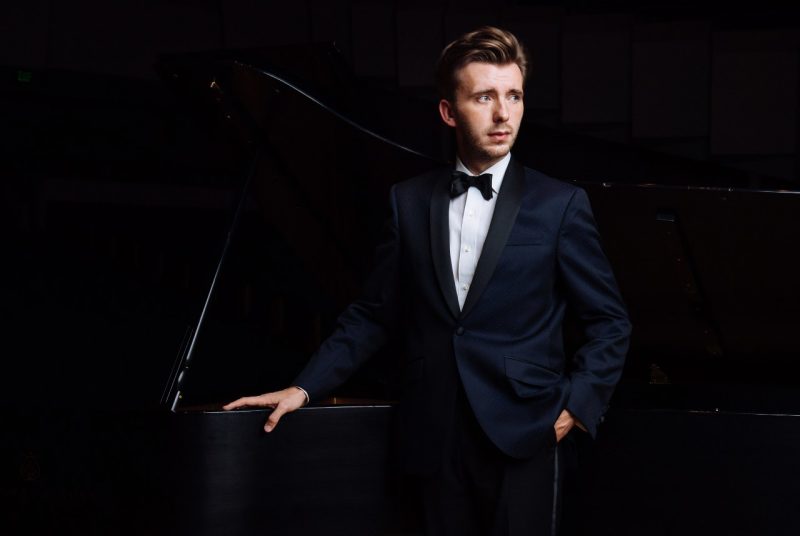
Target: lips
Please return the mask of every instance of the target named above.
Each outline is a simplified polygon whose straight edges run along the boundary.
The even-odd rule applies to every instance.
[[[506,131],[498,131],[496,132],[491,132],[488,134],[490,138],[494,141],[504,141],[510,137],[510,132]]]

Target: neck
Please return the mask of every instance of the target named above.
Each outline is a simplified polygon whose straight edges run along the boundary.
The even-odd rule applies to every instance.
[[[505,155],[490,160],[466,156],[459,151],[458,156],[465,167],[472,173],[476,175],[479,175],[483,173],[488,169],[506,157]]]
[[[471,173],[476,175],[480,175],[497,162],[500,160],[488,161],[479,161],[471,160],[460,157],[461,161],[464,165]]]

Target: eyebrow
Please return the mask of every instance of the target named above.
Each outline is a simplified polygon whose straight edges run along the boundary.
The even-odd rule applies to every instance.
[[[485,94],[497,94],[497,91],[494,89],[485,89],[481,90],[477,90],[470,94],[472,97]],[[522,89],[518,89],[514,89],[508,90],[508,94],[524,95],[524,91]]]

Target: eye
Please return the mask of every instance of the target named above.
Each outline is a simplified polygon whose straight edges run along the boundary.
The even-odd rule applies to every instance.
[[[477,102],[489,102],[490,98],[488,95],[480,95],[477,100],[479,101]]]
[[[513,102],[518,102],[522,100],[522,99],[521,95],[517,94],[513,94],[511,95],[510,96],[510,100]]]

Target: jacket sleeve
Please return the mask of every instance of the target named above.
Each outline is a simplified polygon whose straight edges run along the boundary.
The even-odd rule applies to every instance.
[[[567,206],[559,234],[557,254],[558,270],[564,285],[568,303],[582,323],[587,340],[575,353],[570,373],[571,387],[567,408],[586,428],[591,435],[595,436],[599,422],[606,408],[615,387],[621,376],[630,336],[631,326],[610,265],[602,249],[599,235],[585,190],[579,189],[574,193]]]
[[[311,401],[323,397],[345,382],[354,371],[384,345],[394,319],[397,295],[400,246],[396,193],[393,185],[390,194],[391,215],[385,225],[381,239],[375,251],[374,267],[364,286],[360,297],[346,308],[339,316],[333,333],[323,343],[291,385],[297,385],[306,390]]]

